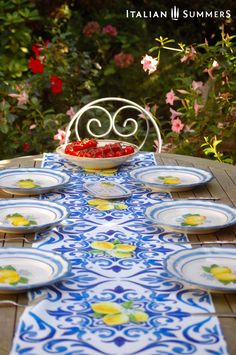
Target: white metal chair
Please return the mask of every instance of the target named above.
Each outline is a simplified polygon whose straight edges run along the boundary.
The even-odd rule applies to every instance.
[[[81,108],[77,112],[71,120],[67,128],[65,139],[65,144],[69,143],[69,139],[72,132],[72,126],[75,125],[75,134],[77,139],[80,140],[84,137],[81,137],[79,131],[81,127],[85,128],[89,135],[96,138],[107,138],[112,131],[115,134],[119,137],[126,138],[133,136],[135,136],[142,123],[145,122],[146,128],[146,132],[144,132],[142,140],[138,145],[140,150],[143,147],[149,135],[151,123],[153,125],[156,135],[158,143],[158,152],[161,152],[162,142],[159,128],[152,114],[141,106],[134,102],[123,98],[113,97],[107,97],[92,101]],[[100,129],[104,124],[104,120],[98,119],[98,115],[96,113],[96,117],[90,117],[83,126],[82,117],[84,114],[94,110],[104,114],[108,120],[105,132],[101,133],[95,133],[90,126],[95,124]],[[123,119],[123,125],[122,123],[123,130],[130,129],[130,133],[123,133],[118,130],[118,124],[119,116],[126,109],[129,115],[131,111],[136,111],[136,118],[130,117]],[[110,104],[114,104],[118,102],[120,107],[111,114],[105,106]],[[113,105],[112,108],[114,110]],[[130,127],[126,126],[130,125]]]

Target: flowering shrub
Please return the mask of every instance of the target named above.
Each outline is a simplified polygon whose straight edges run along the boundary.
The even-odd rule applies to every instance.
[[[77,53],[70,48],[74,42],[70,39],[64,42],[59,36],[55,36],[51,41],[43,41],[33,44],[31,49],[32,53],[28,60],[29,73],[27,77],[19,83],[16,81],[7,82],[4,87],[0,104],[1,112],[0,138],[8,143],[3,146],[1,150],[0,158],[4,158],[28,153],[32,154],[42,152],[46,150],[54,150],[58,144],[63,142],[63,137],[62,132],[78,108],[92,98],[97,96],[96,89],[94,81],[98,72],[87,52]]]
[[[169,120],[163,120],[162,125],[166,145],[175,152],[196,155],[201,155],[204,153],[219,160],[232,163],[236,161],[236,143],[235,139],[236,131],[236,103],[235,99],[236,95],[236,86],[235,82],[236,76],[235,69],[236,63],[235,50],[236,48],[234,39],[236,36],[230,36],[224,32],[224,28],[222,26],[221,39],[214,45],[209,45],[206,39],[205,43],[188,46],[180,43],[179,47],[168,46],[175,41],[164,38],[157,39],[159,45],[151,49],[151,52],[157,51],[157,57],[145,55],[141,61],[144,71],[148,71],[149,75],[162,69],[162,51],[165,49],[174,52],[176,62],[171,69],[172,73],[175,73],[175,79],[172,86],[166,94],[165,98],[165,102],[169,111]],[[168,115],[165,107],[165,117]],[[218,153],[216,153],[216,141],[217,145]]]

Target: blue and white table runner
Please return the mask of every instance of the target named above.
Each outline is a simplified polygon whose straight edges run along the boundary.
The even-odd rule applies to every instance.
[[[169,194],[154,192],[131,180],[128,172],[134,168],[153,165],[155,161],[152,153],[139,154],[120,168],[98,173],[87,171],[69,163],[55,154],[48,153],[44,155],[43,167],[68,172],[72,177],[71,182],[63,189],[42,196],[41,198],[57,202],[69,208],[70,217],[58,227],[38,234],[47,238],[33,245],[34,247],[61,253],[72,263],[72,271],[65,280],[54,285],[30,292],[31,299],[43,293],[48,297],[34,306],[27,307],[21,317],[13,343],[11,355],[22,354],[32,355],[55,354],[78,355],[135,355],[210,354],[219,355],[228,353],[218,319],[214,317],[191,316],[191,313],[208,311],[213,312],[214,308],[210,295],[205,291],[187,288],[182,284],[172,279],[163,269],[163,261],[170,253],[187,247],[168,243],[172,241],[185,241],[187,236],[155,227],[144,216],[144,209],[154,203],[162,203],[161,199]],[[100,180],[115,181],[132,190],[132,196],[126,199],[117,201],[107,201],[96,199],[83,190],[83,182]]]

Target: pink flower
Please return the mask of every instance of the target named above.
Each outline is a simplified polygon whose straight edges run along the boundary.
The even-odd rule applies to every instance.
[[[195,130],[191,128],[191,125],[185,125],[184,132],[191,133],[195,132]]]
[[[178,111],[176,111],[171,108],[170,109],[171,115],[170,120],[171,118],[171,121],[182,115],[182,113]]]
[[[85,25],[83,29],[83,33],[85,37],[92,37],[93,34],[96,33],[100,32],[100,26],[98,22],[94,21],[91,21],[89,22]]]
[[[14,93],[11,93],[7,95],[14,98],[16,98],[18,101],[17,106],[18,104],[18,106],[26,104],[28,101],[29,96],[28,95],[26,92],[27,91],[22,91],[22,92],[18,94]]]
[[[60,145],[64,143],[66,132],[60,129],[58,129],[58,133],[55,135],[54,136],[54,140],[59,140],[59,143]]]
[[[184,128],[184,124],[182,122],[179,118],[176,118],[172,120],[172,128],[171,126],[172,131],[176,133],[180,133],[183,128]]]
[[[144,114],[145,113],[141,113],[137,116],[144,119],[147,118]],[[150,113],[150,106],[149,105],[145,105],[145,110]]]
[[[66,113],[70,118],[71,120],[73,117],[76,113],[73,108],[74,107],[70,107],[69,111],[68,109]]]
[[[199,112],[203,107],[203,105],[199,105],[195,99],[194,106],[195,116],[197,116]]]
[[[31,124],[33,125],[30,125],[29,129],[32,130],[36,128],[36,124]]]
[[[195,90],[197,93],[201,93],[203,88],[203,82],[201,81],[194,81],[193,79],[192,83],[192,87],[194,91]]]
[[[116,66],[123,69],[124,68],[126,68],[132,64],[133,64],[134,60],[134,58],[132,54],[128,53],[120,52],[114,56],[114,61]]]
[[[166,143],[168,144],[163,144],[161,150],[162,153],[165,153],[163,152],[167,153],[173,151],[175,151],[173,150],[177,147],[172,143]],[[155,150],[155,152],[158,152],[159,145],[158,140],[154,140],[154,144],[153,146]]]
[[[110,24],[108,25],[104,27],[103,26],[102,32],[108,34],[113,37],[117,36],[118,33],[116,27],[115,27]]]
[[[141,62],[142,66],[143,64],[143,69],[146,73],[147,70],[149,75],[156,71],[158,63],[158,61],[154,58],[153,57],[146,54],[143,58]]]
[[[174,91],[171,89],[166,95],[166,103],[172,105],[173,105],[174,101],[178,99],[177,95],[176,97]]]
[[[190,50],[189,47],[186,51],[184,56],[182,57],[180,61],[183,62],[187,62],[191,60],[193,60],[193,62],[196,58],[196,50],[191,46]]]
[[[210,68],[206,68],[202,71],[205,72],[207,72],[211,79],[214,79],[213,72],[214,70],[219,69],[220,65],[219,64],[216,60],[214,60],[211,67]]]

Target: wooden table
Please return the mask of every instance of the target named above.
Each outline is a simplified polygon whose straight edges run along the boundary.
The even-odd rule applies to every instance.
[[[156,159],[159,164],[170,165],[176,165],[193,166],[205,169],[211,171],[215,178],[205,186],[199,187],[193,191],[174,193],[172,197],[207,196],[216,196],[220,198],[220,202],[236,207],[236,167],[234,166],[206,159],[192,157],[180,155],[162,153],[157,155]],[[0,306],[0,354],[5,355],[9,354],[16,326],[20,316],[23,312],[23,308],[12,306],[5,306]],[[227,342],[230,354],[236,354],[236,343],[235,339],[236,325],[236,318],[220,318],[221,326]],[[0,161],[0,168],[19,167],[41,167],[42,155],[32,156],[17,158],[9,160]],[[203,235],[192,235],[188,238],[192,241],[203,241],[230,240],[236,240],[236,226],[234,226],[215,233]],[[217,312],[236,312],[236,303],[235,294],[213,294],[212,296]],[[0,295],[0,299],[9,299],[14,300],[20,303],[27,303],[27,298],[26,294],[19,294],[17,295]],[[21,241],[0,241],[0,245],[5,246],[31,246]],[[15,197],[0,191],[0,197],[4,198]],[[13,238],[12,234],[10,235],[0,233],[0,238]]]

